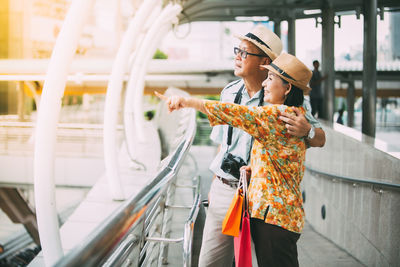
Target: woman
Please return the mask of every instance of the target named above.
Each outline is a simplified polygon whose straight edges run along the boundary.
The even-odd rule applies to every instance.
[[[187,107],[192,107],[208,115],[211,125],[228,124],[241,129],[247,132],[254,137],[254,143],[252,148],[250,165],[252,170],[249,188],[249,210],[251,218],[251,231],[259,266],[298,266],[297,253],[297,242],[304,224],[304,214],[300,185],[303,176],[306,146],[304,138],[295,137],[288,133],[283,121],[279,120],[281,112],[294,113],[295,107],[304,115],[303,102],[303,91],[311,90],[307,85],[312,75],[311,71],[300,61],[294,56],[287,54],[281,54],[270,65],[262,66],[269,70],[268,77],[263,83],[264,91],[264,101],[275,105],[260,107],[250,107],[241,105],[174,96],[169,98],[156,94],[161,98],[166,100],[170,111]]]

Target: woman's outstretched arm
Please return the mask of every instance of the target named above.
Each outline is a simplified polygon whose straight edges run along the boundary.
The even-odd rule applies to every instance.
[[[203,113],[207,114],[207,112],[205,106],[204,107],[205,100],[190,97],[174,96],[168,97],[161,94],[155,91],[155,95],[161,99],[162,100],[166,101],[166,104],[169,112],[183,108],[193,108]]]
[[[165,100],[169,112],[183,108],[194,108],[206,114],[210,122],[211,126],[227,124],[247,132],[261,142],[269,136],[271,129],[275,130],[278,112],[276,108],[270,107],[252,107],[249,111],[249,107],[231,103],[222,103],[217,101],[203,100],[189,97],[173,96],[167,97],[156,92],[155,93],[160,99]],[[264,109],[268,109],[268,111],[264,113]]]

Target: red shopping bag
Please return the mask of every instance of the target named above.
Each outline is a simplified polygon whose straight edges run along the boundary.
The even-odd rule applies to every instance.
[[[247,185],[246,172],[241,170],[241,175],[240,179],[241,185],[243,189],[243,208],[241,224],[241,228],[238,236],[234,238],[234,243],[235,265],[237,267],[252,267],[251,244],[250,221],[249,219],[248,206]]]
[[[251,239],[250,226],[249,215],[247,210],[245,210],[243,214],[242,223],[241,229],[238,237],[234,237],[234,247],[235,261],[236,267],[251,267],[252,265],[251,246]]]

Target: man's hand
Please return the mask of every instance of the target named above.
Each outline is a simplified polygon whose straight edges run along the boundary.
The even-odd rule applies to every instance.
[[[288,133],[298,137],[302,137],[307,136],[311,128],[310,124],[302,113],[296,108],[294,108],[295,114],[291,114],[286,112],[282,112],[281,116],[278,118],[280,119],[286,123],[286,128],[288,129]]]
[[[295,114],[291,114],[283,112],[279,118],[286,123],[286,128],[288,129],[288,133],[298,137],[303,137],[307,136],[311,128],[311,124],[307,120],[303,114],[296,108],[294,108]],[[310,139],[305,138],[309,146],[314,147],[323,147],[326,141],[325,136],[325,132],[320,128],[315,128],[315,134],[314,138]]]
[[[246,176],[247,182],[249,182],[251,175],[251,167],[249,166],[242,166],[240,169],[240,171],[245,170],[246,172]]]

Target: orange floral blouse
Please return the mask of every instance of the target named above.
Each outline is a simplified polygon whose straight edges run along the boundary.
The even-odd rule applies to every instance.
[[[208,117],[212,126],[226,124],[242,129],[255,138],[251,154],[251,164],[252,173],[249,188],[249,210],[251,217],[261,219],[270,224],[276,225],[293,232],[300,233],[304,225],[305,214],[303,208],[303,202],[299,184],[303,178],[306,147],[304,139],[292,135],[287,132],[284,122],[278,119],[282,111],[294,113],[293,108],[283,105],[272,105],[260,107],[252,107],[215,101],[205,101],[205,107],[208,112]],[[305,110],[300,106],[298,109],[304,114]]]

